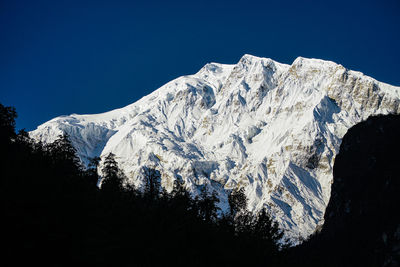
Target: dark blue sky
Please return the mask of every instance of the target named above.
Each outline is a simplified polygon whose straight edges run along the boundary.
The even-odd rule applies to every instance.
[[[32,130],[42,123],[56,116],[74,113],[99,113],[122,107],[135,101],[176,77],[197,72],[206,62],[235,63],[246,53],[269,58],[289,64],[298,56],[317,58],[335,61],[348,68],[360,71],[381,81],[400,86],[399,64],[400,60],[400,1],[377,0],[373,1],[251,1],[116,1],[47,1],[33,0],[24,1],[0,1],[0,103],[15,106],[19,115],[16,127]]]

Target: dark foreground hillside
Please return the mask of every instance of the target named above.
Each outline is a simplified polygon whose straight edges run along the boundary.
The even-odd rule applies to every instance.
[[[332,186],[331,198],[325,213],[325,223],[321,232],[299,247],[292,252],[293,261],[291,263],[301,264],[305,266],[400,266],[400,145],[400,116],[396,115],[371,117],[367,120],[351,128],[343,139],[340,151],[335,160],[334,171],[334,182]]]
[[[15,109],[0,104],[0,191],[2,207],[2,242],[5,247],[2,251],[2,266],[23,266],[30,265],[51,266],[91,265],[102,266],[398,266],[400,261],[399,187],[400,117],[394,115],[374,117],[351,128],[345,136],[334,166],[334,182],[332,186],[332,197],[325,213],[325,224],[321,231],[298,247],[289,249],[276,245],[282,234],[265,211],[253,216],[245,210],[246,198],[241,190],[232,192],[229,200],[231,212],[222,217],[218,215],[217,200],[213,192],[202,191],[200,198],[191,199],[180,182],[176,183],[173,192],[165,192],[160,186],[160,173],[152,168],[145,169],[148,185],[142,190],[123,186],[126,177],[120,172],[112,154],[108,155],[102,168],[104,174],[101,189],[97,187],[98,178],[97,173],[98,159],[94,159],[88,169],[83,169],[67,136],[61,136],[54,144],[45,145],[33,142],[24,131],[15,134]]]

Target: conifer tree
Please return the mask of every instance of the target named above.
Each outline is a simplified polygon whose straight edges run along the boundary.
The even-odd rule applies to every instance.
[[[158,199],[160,191],[160,184],[161,175],[159,171],[153,168],[148,167],[144,167],[142,170],[142,174],[145,180],[145,195],[151,199],[152,200]]]
[[[119,169],[118,165],[115,159],[115,155],[113,153],[109,153],[106,157],[103,164],[102,171],[103,178],[101,184],[101,188],[103,191],[110,192],[117,192],[121,191],[122,187],[122,184],[121,173]]]
[[[233,217],[238,213],[247,209],[247,198],[244,192],[244,188],[242,188],[238,190],[233,190],[229,196],[228,195],[228,200],[230,207],[231,216],[233,216]]]
[[[0,136],[2,140],[6,137],[10,137],[15,136],[15,119],[17,118],[17,114],[15,108],[13,107],[7,107],[3,106],[0,102]]]
[[[76,150],[72,145],[69,138],[69,134],[64,133],[57,138],[54,142],[47,145],[47,152],[51,155],[49,155],[52,159],[54,163],[57,163],[57,166],[66,173],[72,173],[76,174],[75,170],[82,170],[82,166]]]
[[[196,200],[199,211],[200,217],[207,222],[211,222],[215,221],[218,217],[218,212],[221,208],[217,207],[218,200],[218,196],[217,198],[216,194],[214,190],[210,195],[206,188],[205,186],[201,188],[200,197],[196,197]]]
[[[101,157],[94,157],[92,158],[91,158],[87,168],[86,173],[89,179],[90,179],[90,183],[95,186],[97,186],[99,182],[98,171],[98,167],[101,159],[99,158]]]
[[[171,192],[172,201],[174,202],[174,206],[184,212],[187,211],[191,210],[193,207],[193,202],[191,197],[189,193],[184,186],[182,181],[178,180],[175,180],[173,189]]]
[[[277,242],[283,237],[283,232],[279,228],[277,223],[272,221],[271,217],[270,216],[266,211],[265,209],[262,209],[257,215],[255,222],[253,224],[253,231],[255,236],[260,236],[263,240],[268,242],[272,247],[276,247],[277,250],[278,248]]]

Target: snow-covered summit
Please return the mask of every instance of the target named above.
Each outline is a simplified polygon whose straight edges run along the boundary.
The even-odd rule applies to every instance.
[[[282,64],[270,59],[244,55],[236,65],[208,63],[196,74],[177,78],[136,102],[123,108],[100,114],[60,116],[41,125],[29,134],[36,139],[45,142],[52,142],[60,133],[67,132],[82,161],[86,163],[94,156],[104,157],[111,152],[115,154],[120,165],[133,184],[142,185],[141,169],[146,165],[159,169],[162,174],[162,185],[171,189],[174,179],[182,179],[194,195],[202,185],[216,191],[221,199],[221,207],[226,209],[226,199],[232,188],[244,187],[249,200],[249,209],[256,210],[266,207],[294,241],[299,237],[304,238],[311,234],[323,221],[324,210],[329,200],[332,180],[332,167],[343,136],[350,127],[374,114],[400,113],[400,88],[381,83],[359,72],[349,70],[333,62],[315,59],[297,58],[292,65]]]

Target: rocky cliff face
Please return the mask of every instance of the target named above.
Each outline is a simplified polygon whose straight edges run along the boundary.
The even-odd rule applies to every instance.
[[[29,134],[36,139],[45,142],[51,142],[63,132],[68,134],[81,159],[85,164],[93,156],[105,157],[110,152],[115,154],[120,165],[131,182],[139,186],[143,184],[142,170],[144,166],[156,168],[162,173],[162,185],[170,190],[175,179],[181,179],[193,194],[197,194],[200,187],[205,186],[211,191],[216,191],[221,201],[220,207],[227,210],[227,195],[235,188],[244,187],[249,200],[249,209],[254,210],[266,207],[294,242],[313,233],[318,225],[322,225],[325,209],[330,197],[332,178],[332,167],[343,136],[350,127],[374,114],[400,113],[400,88],[381,83],[359,72],[352,71],[332,62],[314,59],[298,58],[290,65],[281,64],[270,59],[244,55],[236,65],[211,63],[206,65],[196,74],[177,78],[136,102],[123,108],[96,115],[77,115],[61,116],[43,124]]]

